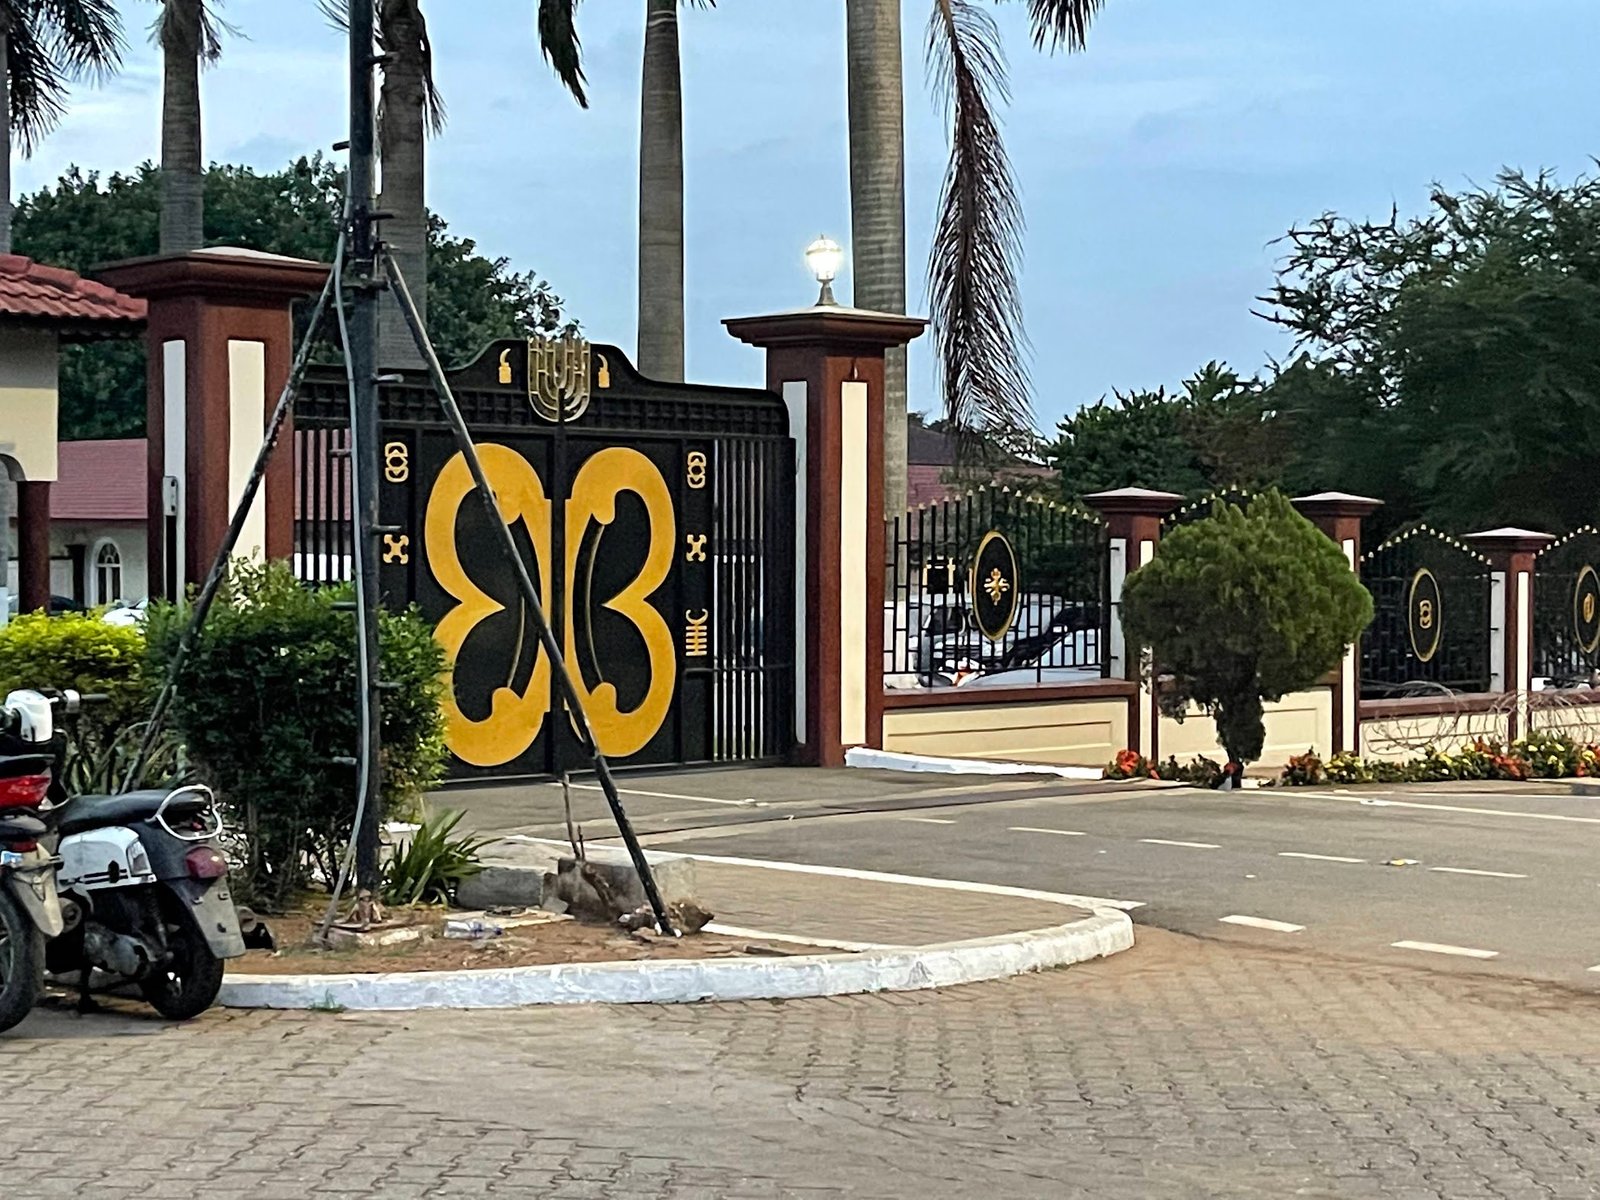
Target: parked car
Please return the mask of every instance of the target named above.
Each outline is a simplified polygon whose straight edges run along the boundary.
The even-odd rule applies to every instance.
[[[132,604],[119,603],[108,609],[102,614],[102,619],[105,623],[116,626],[142,626],[147,615],[148,599],[142,599]]]
[[[86,611],[85,606],[69,597],[53,595],[50,598],[49,610],[50,615],[60,615],[66,613],[81,613]],[[12,618],[19,614],[19,598],[16,592],[11,592],[9,598],[9,611]]]

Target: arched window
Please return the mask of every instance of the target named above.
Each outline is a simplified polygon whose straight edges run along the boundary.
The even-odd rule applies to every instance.
[[[94,589],[94,604],[101,605],[112,603],[122,598],[122,560],[118,546],[112,540],[103,540],[96,548],[93,563],[95,584]]]

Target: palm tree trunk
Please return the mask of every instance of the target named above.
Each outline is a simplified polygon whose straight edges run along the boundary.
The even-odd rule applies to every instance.
[[[901,0],[846,0],[853,302],[858,307],[903,315],[906,303],[906,249],[902,57],[901,52]],[[888,518],[905,511],[907,491],[907,381],[905,348],[890,350],[885,363],[884,513]]]
[[[11,139],[8,55],[9,51],[8,20],[4,8],[0,5],[0,254],[10,254],[12,242],[11,170]]]
[[[427,219],[425,195],[426,101],[427,84],[420,54],[424,31],[416,27],[412,6],[393,0],[383,0],[380,10],[385,45],[390,56],[384,67],[380,104],[379,151],[382,176],[377,208],[391,215],[382,225],[382,234],[405,279],[424,324],[427,319]],[[423,362],[396,302],[386,292],[379,307],[379,365],[384,368],[421,366]]]
[[[159,246],[161,253],[176,253],[202,247],[204,190],[200,87],[201,0],[165,0],[168,10],[162,23],[160,39],[163,53],[163,84],[161,150],[161,207]]]
[[[644,376],[681,383],[685,373],[684,210],[682,96],[676,0],[647,0],[641,98],[639,194],[638,364]]]

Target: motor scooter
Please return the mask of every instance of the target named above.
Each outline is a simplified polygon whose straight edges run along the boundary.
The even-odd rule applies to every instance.
[[[40,840],[47,838],[48,826],[42,815],[51,781],[51,756],[38,753],[13,754],[0,744],[0,1032],[17,1025],[34,1006],[42,986],[47,940],[64,932],[64,919],[56,888],[56,858]]]
[[[61,925],[44,948],[44,969],[53,976],[76,975],[82,1001],[87,1002],[90,974],[97,969],[136,984],[147,1001],[165,1017],[184,1021],[210,1008],[221,987],[224,960],[244,954],[245,947],[227,879],[228,864],[218,842],[224,826],[211,789],[197,784],[108,795],[65,796],[65,742],[56,718],[71,719],[82,699],[70,691],[51,696],[26,690],[11,693],[0,708],[0,750],[9,742],[50,753],[55,767],[48,787],[55,804],[39,814],[54,836]]]

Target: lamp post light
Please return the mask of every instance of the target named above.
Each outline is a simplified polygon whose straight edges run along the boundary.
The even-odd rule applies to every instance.
[[[808,266],[820,285],[820,292],[816,306],[836,306],[837,302],[832,291],[831,284],[836,277],[843,260],[843,250],[839,244],[822,234],[806,248],[805,257]]]

